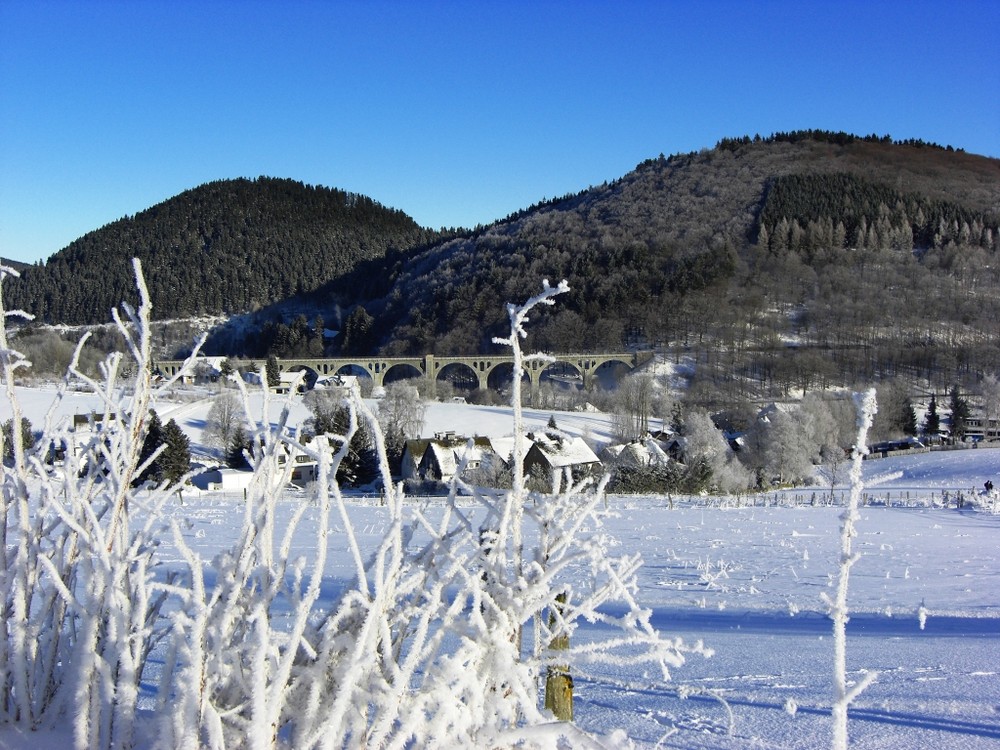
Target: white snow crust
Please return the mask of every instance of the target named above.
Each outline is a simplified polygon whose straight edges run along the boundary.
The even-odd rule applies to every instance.
[[[714,656],[691,655],[668,682],[628,665],[602,665],[574,674],[577,726],[607,747],[721,748],[828,748],[831,734],[833,630],[820,594],[833,595],[839,557],[840,508],[808,502],[792,507],[788,492],[738,498],[611,497],[612,516],[603,530],[619,552],[640,553],[645,563],[639,573],[637,600],[653,611],[652,622],[661,633],[704,642]],[[876,670],[879,678],[852,702],[847,718],[851,748],[996,748],[1000,743],[1000,517],[974,505],[941,507],[943,491],[973,493],[1000,474],[1000,450],[982,449],[897,456],[863,464],[868,496],[857,520],[854,551],[861,556],[851,571],[847,649],[849,684]],[[183,524],[185,541],[205,561],[234,543],[241,519],[240,496],[189,490],[170,512]],[[445,430],[498,437],[510,433],[511,409],[449,403],[429,405],[424,434]],[[193,388],[176,399],[154,405],[164,421],[174,417],[206,461],[214,457],[200,437],[212,394]],[[362,493],[347,498],[359,544],[367,554],[377,545],[389,517],[375,496]],[[333,521],[320,599],[332,601],[353,575],[354,562]],[[14,728],[0,729],[0,749],[65,748],[72,743],[68,725],[64,731],[30,732]],[[601,442],[611,439],[611,418],[600,413],[555,413],[561,431]],[[40,428],[56,389],[21,388],[18,392],[25,415]],[[536,731],[539,747],[592,746],[583,735],[543,726]],[[72,394],[55,407],[55,421],[98,407],[94,397]],[[543,430],[552,412],[526,410],[526,428]],[[288,518],[303,501],[303,495],[289,490],[278,508]],[[585,625],[575,637],[599,641],[610,634],[601,625]],[[407,501],[434,518],[441,499],[412,498]],[[185,560],[168,556],[173,540],[162,540],[168,563],[183,569]],[[310,542],[305,534],[292,545],[308,557]],[[293,407],[291,423],[308,416],[300,402]],[[153,747],[155,737],[139,732],[139,748]],[[10,416],[8,403],[0,403],[0,422]],[[140,696],[140,707],[153,701],[152,691]],[[812,488],[792,492],[808,497]]]

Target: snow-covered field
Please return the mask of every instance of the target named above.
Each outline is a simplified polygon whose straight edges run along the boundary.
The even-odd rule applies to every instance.
[[[813,748],[830,746],[834,638],[820,593],[831,592],[838,561],[839,508],[822,506],[787,507],[782,496],[771,494],[721,505],[706,498],[679,500],[672,509],[665,498],[610,498],[607,529],[617,549],[641,552],[646,563],[639,576],[638,601],[654,611],[653,620],[660,632],[706,643],[713,657],[692,656],[664,683],[657,675],[610,667],[575,675],[577,725],[602,738],[622,729],[640,747],[701,748]],[[991,748],[1000,746],[1000,516],[978,510],[935,507],[906,499],[982,487],[984,480],[1000,476],[1000,450],[980,449],[916,455],[866,462],[865,473],[875,503],[888,496],[891,502],[862,508],[854,549],[863,555],[851,572],[847,647],[849,676],[858,680],[865,670],[878,671],[877,680],[854,701],[848,717],[852,748]],[[190,522],[184,535],[204,560],[233,542],[240,520],[239,497],[188,491],[173,512]],[[448,429],[467,434],[501,435],[510,431],[510,410],[439,403],[429,408],[424,433]],[[196,450],[208,456],[200,435],[210,402],[205,392],[191,391],[187,400],[156,404],[164,421],[173,417],[190,436]],[[386,523],[386,510],[358,496],[350,508],[362,544],[374,545]],[[610,422],[604,414],[555,414],[561,429],[602,441],[610,437]],[[329,548],[323,597],[333,597],[350,575],[352,561],[335,536]],[[0,748],[66,747],[69,736],[28,736],[0,730]],[[53,391],[23,390],[25,414],[40,428]],[[57,417],[96,408],[94,397],[73,396],[57,406]],[[543,427],[551,412],[529,412],[529,426]],[[590,625],[578,637],[600,640],[607,633]],[[290,491],[281,506],[289,512],[303,499]],[[413,498],[414,505],[432,505],[441,501]],[[9,417],[9,404],[2,403],[0,421]],[[163,543],[169,561],[170,541]]]
[[[654,611],[653,623],[663,633],[703,642],[715,652],[711,658],[693,656],[664,683],[657,676],[607,668],[575,676],[577,724],[602,737],[622,728],[639,747],[701,748],[811,748],[829,746],[834,638],[819,593],[831,592],[837,559],[840,508],[670,507],[664,502],[613,497],[607,529],[620,547],[643,552],[639,600]],[[852,680],[868,669],[880,676],[856,701],[849,715],[852,748],[993,748],[1000,742],[1000,516],[967,511],[873,507],[863,509],[855,547],[864,555],[853,569],[849,599],[852,615],[848,630],[848,667]],[[190,521],[187,541],[206,558],[233,540],[237,531],[233,509],[240,498],[204,495],[176,510]],[[374,546],[385,525],[385,510],[360,500],[351,509],[363,540]],[[345,549],[332,542],[325,589],[337,592],[350,575],[351,564]],[[582,638],[601,639],[608,632],[585,626]]]

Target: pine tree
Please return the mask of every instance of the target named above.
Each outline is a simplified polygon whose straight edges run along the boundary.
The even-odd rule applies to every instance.
[[[232,435],[228,448],[226,456],[227,464],[230,468],[241,469],[247,467],[247,462],[245,452],[250,452],[252,447],[248,434],[242,425],[238,425]]]
[[[271,388],[274,388],[280,385],[280,368],[276,358],[273,354],[267,357],[265,368],[267,385]]]
[[[940,418],[938,413],[935,395],[932,393],[925,419],[924,428],[924,435],[932,437],[937,435],[940,430]]]
[[[374,318],[366,311],[364,307],[360,305],[354,309],[345,322],[342,343],[342,350],[344,354],[366,354],[371,347],[371,336],[374,323]]]
[[[190,469],[190,441],[172,418],[163,428],[163,441],[166,447],[159,457],[163,476],[169,483],[176,484]]]
[[[323,356],[324,350],[324,340],[325,322],[322,316],[318,315],[316,319],[308,341],[308,352],[310,357],[319,357]]]
[[[13,417],[4,422],[2,426],[3,436],[2,438],[4,459],[12,459],[14,455],[13,436]],[[26,418],[22,416],[21,423],[21,436],[23,448],[26,452],[33,447],[35,443],[35,438],[30,421]]]
[[[770,236],[765,225],[761,224],[759,229],[757,242],[757,246],[763,250],[768,250],[770,243]]]
[[[151,408],[146,426],[146,432],[140,452],[139,465],[143,465],[164,441],[163,426],[158,414]],[[136,481],[140,483],[147,481],[152,481],[158,483],[162,480],[162,454],[142,472]]]
[[[903,401],[901,419],[903,433],[909,436],[916,436],[918,431],[916,415],[911,399],[908,397]]]
[[[952,388],[950,395],[950,408],[951,414],[950,423],[952,440],[962,440],[965,436],[970,415],[970,411],[968,401],[960,395],[957,385]]]

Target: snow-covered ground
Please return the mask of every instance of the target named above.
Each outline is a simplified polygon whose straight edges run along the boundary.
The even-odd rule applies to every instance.
[[[437,432],[452,431],[459,435],[502,436],[512,433],[512,410],[508,407],[497,407],[448,402],[431,402],[427,404],[423,434],[429,437]],[[154,405],[163,422],[173,418],[190,437],[195,449],[202,444],[201,434],[213,398],[217,392],[200,386],[176,390],[169,400],[162,400]],[[555,414],[559,428],[571,434],[588,437],[600,443],[606,443],[612,439],[611,416],[598,412],[558,412],[526,409],[525,413],[527,429],[543,430],[551,417]],[[38,430],[55,400],[58,389],[54,386],[31,388],[18,388],[18,397],[23,413]],[[70,392],[53,408],[53,419],[55,424],[76,414],[102,413],[103,409],[97,397],[90,393]],[[310,414],[299,396],[290,398],[290,424],[302,423]],[[277,419],[284,397],[272,396],[270,418]],[[0,422],[10,418],[10,406],[5,400],[0,405]],[[262,407],[260,393],[254,392],[250,396],[256,415]]]
[[[711,658],[693,656],[666,681],[630,668],[610,668],[575,674],[577,725],[605,739],[620,728],[640,747],[695,748],[810,748],[830,746],[834,638],[820,593],[831,592],[838,559],[839,508],[822,506],[787,507],[776,494],[721,505],[702,498],[669,502],[664,498],[611,497],[607,530],[620,550],[640,550],[646,563],[639,576],[638,600],[653,611],[656,628],[689,641],[703,640],[715,653]],[[851,573],[847,648],[849,676],[858,680],[865,669],[879,672],[876,681],[855,700],[848,718],[852,748],[995,748],[1000,741],[1000,516],[971,508],[906,506],[906,495],[983,487],[984,480],[1000,478],[1000,450],[979,449],[903,456],[865,463],[865,473],[874,500],[891,493],[891,504],[862,507],[854,548],[863,555]],[[189,521],[185,537],[205,560],[232,542],[241,519],[238,496],[189,492],[173,512]],[[449,403],[429,407],[424,433],[449,429],[464,434],[501,435],[510,431],[510,410]],[[205,392],[192,391],[186,399],[156,404],[164,421],[174,417],[199,449],[209,401]],[[350,507],[362,544],[374,545],[386,522],[386,510],[358,496]],[[554,414],[561,429],[603,441],[610,439],[610,421],[604,414]],[[334,539],[329,548],[324,596],[332,597],[350,575],[351,565],[345,546]],[[69,734],[40,736],[1,730],[0,748],[68,747]],[[22,403],[29,420],[40,427],[53,391],[24,390]],[[88,412],[98,405],[92,397],[73,396],[57,407],[58,416]],[[530,424],[541,428],[551,416],[549,411],[528,413]],[[590,625],[578,637],[600,639],[607,633]],[[290,492],[282,506],[288,512],[303,500]],[[9,404],[1,403],[0,421],[9,417]],[[413,504],[432,504],[440,500],[413,499]],[[170,541],[163,542],[169,563]]]

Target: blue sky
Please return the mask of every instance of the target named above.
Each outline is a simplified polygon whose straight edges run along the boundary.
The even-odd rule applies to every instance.
[[[46,258],[79,236],[210,180],[274,175],[363,193],[432,227],[485,224],[540,200],[620,177],[645,158],[711,147],[720,137],[808,128],[916,137],[1000,158],[1000,2],[910,2],[727,2],[595,2],[384,2],[132,0],[128,2],[0,0],[0,255],[28,262]]]

